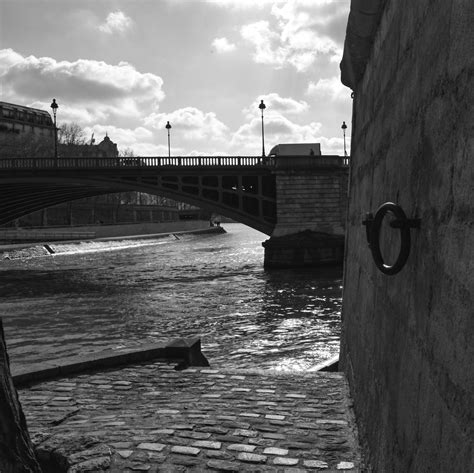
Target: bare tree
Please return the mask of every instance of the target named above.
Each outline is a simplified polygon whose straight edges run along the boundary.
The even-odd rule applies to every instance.
[[[66,123],[60,126],[58,130],[58,142],[62,144],[69,145],[86,145],[86,137],[85,133],[83,129],[79,124],[73,122],[71,123]]]

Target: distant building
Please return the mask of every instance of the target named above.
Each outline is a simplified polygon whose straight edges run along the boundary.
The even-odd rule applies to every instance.
[[[9,103],[0,101],[0,139],[10,136],[32,134],[38,137],[54,138],[54,124],[49,113],[43,110]]]
[[[59,144],[59,156],[68,157],[118,157],[119,153],[117,145],[106,135],[102,141],[98,145],[92,144]]]

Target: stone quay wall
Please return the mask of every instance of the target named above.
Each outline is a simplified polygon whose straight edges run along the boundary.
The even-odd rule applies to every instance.
[[[294,234],[308,230],[336,235],[344,235],[347,202],[348,168],[342,168],[336,169],[332,168],[296,169],[277,172],[276,180],[277,204],[277,224],[271,236],[276,237]]]
[[[342,264],[344,248],[344,237],[347,201],[348,179],[348,167],[342,164],[347,159],[334,156],[325,161],[325,157],[294,159],[288,159],[276,173],[277,215],[277,223],[270,239],[263,243],[265,250],[264,267],[269,268],[280,268]]]
[[[473,225],[474,219],[474,32],[474,3],[470,0],[386,1],[362,80],[356,83],[352,126],[350,196],[347,222],[341,355],[342,366],[349,379],[362,440],[368,448],[373,469],[377,472],[473,472],[474,394],[473,361],[474,253]],[[373,212],[386,201],[398,202],[409,218],[421,218],[421,228],[411,230],[411,250],[406,266],[397,275],[387,276],[377,269],[368,246],[363,222],[366,212]],[[399,229],[387,228],[381,239],[388,243],[391,235],[399,235]]]

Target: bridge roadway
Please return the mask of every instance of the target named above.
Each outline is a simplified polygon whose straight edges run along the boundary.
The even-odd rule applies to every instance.
[[[291,172],[295,168],[326,172],[333,169],[347,168],[348,159],[340,156],[294,157],[218,156],[183,156],[179,157],[149,157],[89,158],[82,157],[36,158],[0,158],[0,225],[35,211],[68,201],[115,192],[136,191],[167,197],[219,213],[270,235],[277,222],[277,203],[276,178],[278,174]]]

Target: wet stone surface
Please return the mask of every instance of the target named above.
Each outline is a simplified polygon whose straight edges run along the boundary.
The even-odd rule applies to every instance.
[[[29,429],[41,461],[53,465],[56,471],[81,472],[85,471],[130,472],[237,471],[284,472],[325,471],[363,472],[345,376],[339,373],[300,373],[292,374],[268,371],[238,371],[195,368],[177,372],[166,362],[157,362],[96,373],[81,375],[34,385],[19,392]]]

